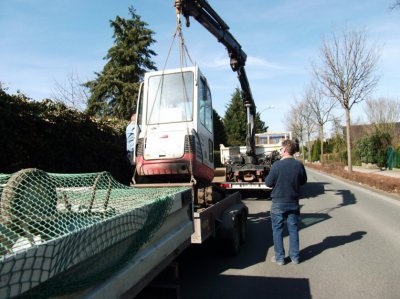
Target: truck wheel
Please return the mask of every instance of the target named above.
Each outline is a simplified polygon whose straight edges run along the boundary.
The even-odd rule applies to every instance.
[[[246,242],[247,236],[247,220],[246,213],[244,212],[242,212],[240,219],[240,244],[244,244]]]

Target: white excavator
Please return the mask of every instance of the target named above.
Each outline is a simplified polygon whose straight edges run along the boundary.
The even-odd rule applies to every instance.
[[[138,183],[163,183],[181,182],[208,183],[212,182],[214,175],[214,153],[213,110],[211,94],[207,80],[197,66],[192,66],[146,73],[140,91],[137,108],[137,124],[141,131],[136,137],[136,166],[134,179]],[[223,181],[234,183],[253,183],[262,186],[266,175],[269,171],[271,164],[279,158],[279,153],[266,151],[264,147],[255,148],[255,127],[256,107],[245,70],[246,55],[241,46],[229,31],[229,27],[205,0],[176,0],[175,5],[178,16],[183,15],[186,19],[186,25],[190,26],[189,17],[193,17],[211,33],[226,47],[229,55],[231,68],[236,72],[240,83],[243,106],[247,113],[247,133],[245,150],[235,147],[230,147],[228,157],[224,156],[225,170]]]

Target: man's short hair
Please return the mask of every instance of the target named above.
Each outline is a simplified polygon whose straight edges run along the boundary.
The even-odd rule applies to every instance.
[[[294,141],[289,139],[286,139],[282,141],[282,145],[290,155],[294,155],[297,147],[295,142]]]

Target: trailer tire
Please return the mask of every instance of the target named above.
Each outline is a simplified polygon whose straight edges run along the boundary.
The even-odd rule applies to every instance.
[[[241,228],[240,221],[238,217],[236,217],[234,221],[231,238],[227,239],[227,244],[226,242],[227,247],[226,250],[229,255],[237,255],[239,251],[241,242]]]
[[[240,244],[244,244],[246,242],[247,238],[247,216],[245,211],[242,211],[240,219]]]

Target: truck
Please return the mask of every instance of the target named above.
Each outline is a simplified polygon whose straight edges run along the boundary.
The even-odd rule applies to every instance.
[[[271,189],[264,184],[266,174],[267,176],[273,163],[281,158],[280,153],[281,142],[286,139],[292,139],[292,132],[264,132],[264,133],[255,133],[255,154],[259,163],[258,167],[259,171],[254,171],[255,166],[244,163],[246,154],[246,146],[234,146],[226,147],[222,144],[220,144],[220,154],[221,164],[225,167],[217,171],[219,178],[214,180],[220,187],[228,189],[263,189],[267,190]]]
[[[109,202],[115,190],[110,189],[112,179],[102,174],[96,175],[88,186],[83,185],[50,188],[51,203],[54,207],[52,215],[47,216],[45,223],[33,221],[32,229],[36,235],[39,229],[53,223],[61,214],[96,224],[77,231],[85,236],[80,239],[75,238],[75,226],[60,224],[62,228],[71,231],[68,235],[37,242],[30,232],[21,231],[25,235],[13,237],[14,242],[27,244],[23,250],[16,249],[13,255],[9,254],[15,246],[11,243],[6,249],[1,270],[2,282],[0,293],[7,297],[20,296],[31,289],[42,290],[52,290],[52,282],[78,284],[80,275],[86,280],[90,278],[94,267],[106,268],[108,261],[121,259],[118,254],[110,254],[112,246],[118,246],[119,250],[130,256],[126,245],[136,235],[117,238],[120,228],[128,227],[132,221],[130,214],[144,210],[147,205],[133,211],[126,209],[120,217],[113,214],[122,209],[121,202],[135,202],[123,195],[145,188],[147,194],[163,193],[152,190],[168,188],[169,209],[161,225],[121,268],[113,269],[112,275],[90,286],[67,295],[51,296],[57,298],[133,298],[183,251],[191,244],[199,244],[216,237],[219,245],[231,254],[236,254],[247,237],[247,225],[248,209],[241,199],[240,193],[229,190],[222,184],[215,183],[212,99],[208,83],[198,66],[182,67],[175,69],[146,73],[140,89],[137,107],[137,128],[134,184],[130,190],[120,187],[121,197]],[[175,0],[175,6],[178,18],[183,15],[188,26],[192,16],[227,48],[232,70],[236,72],[242,89],[243,106],[247,114],[247,133],[245,151],[239,148],[240,160],[235,163],[227,163],[224,177],[234,183],[246,176],[244,183],[261,185],[271,163],[266,163],[257,152],[255,141],[255,124],[256,108],[245,70],[246,55],[239,44],[229,31],[229,27],[205,0]],[[33,170],[28,173],[16,174],[13,185],[9,185],[9,179],[4,184],[2,192],[9,203],[14,201],[11,192],[17,185],[30,181],[30,176],[48,177],[40,171]],[[103,236],[103,230],[113,237],[109,248],[100,249],[96,242],[87,243],[92,236],[96,240]],[[44,250],[45,254],[36,257],[45,268],[37,271],[24,262],[33,253],[40,253]],[[66,237],[83,247],[81,251],[71,250],[77,256],[73,258],[64,250]],[[146,232],[146,223],[156,228],[155,220],[148,216],[139,218],[140,225],[133,233]],[[51,245],[55,248],[52,252],[68,263],[62,270],[55,260],[48,256],[46,249]],[[90,199],[88,204],[74,203],[79,197],[78,192],[86,192]],[[29,285],[22,279],[16,282],[10,267],[22,278],[26,276],[36,278]],[[18,217],[9,218],[2,229],[11,230]],[[104,177],[105,187],[97,191],[98,181]],[[95,196],[101,196],[103,202],[97,207],[94,200]],[[158,211],[157,205],[149,204],[148,208],[154,212]],[[54,264],[59,272],[46,270]],[[98,218],[107,217],[103,222],[97,222]],[[15,263],[17,257],[21,262]]]

